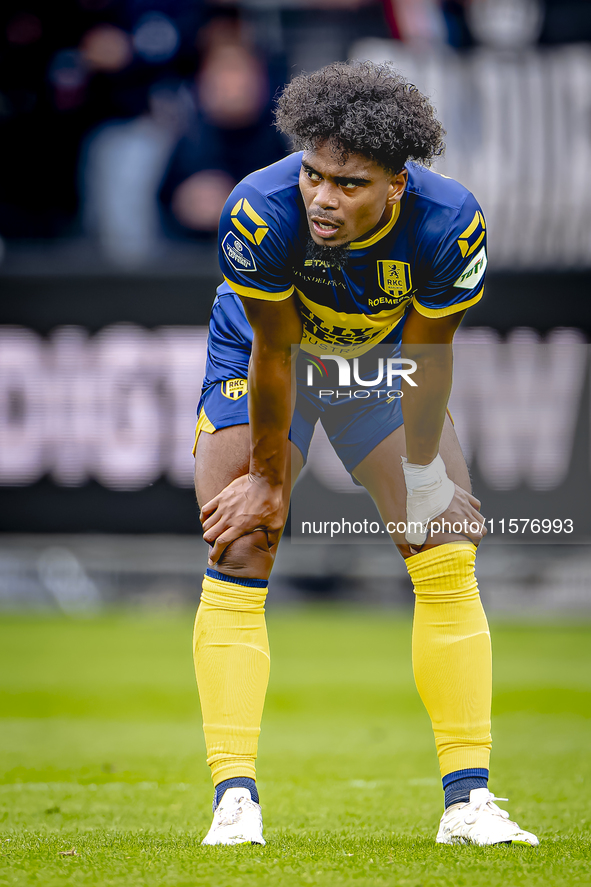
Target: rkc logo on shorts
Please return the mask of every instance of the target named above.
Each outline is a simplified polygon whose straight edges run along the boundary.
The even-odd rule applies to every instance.
[[[396,299],[400,299],[410,291],[412,285],[410,264],[400,261],[382,260],[377,262],[378,280],[380,288],[389,295]]]
[[[247,379],[238,378],[236,379],[232,379],[221,383],[221,391],[223,395],[229,399],[236,400],[246,394],[248,390]]]

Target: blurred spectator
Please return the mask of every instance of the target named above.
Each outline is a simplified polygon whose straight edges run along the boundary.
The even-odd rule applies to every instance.
[[[161,237],[157,206],[157,190],[173,146],[183,123],[183,90],[177,85],[164,82],[153,87],[150,93],[148,112],[130,121],[109,123],[91,134],[82,157],[83,179],[83,219],[86,232],[97,237],[103,253],[113,262],[130,267],[143,263],[157,252]]]
[[[23,11],[24,12],[18,12],[8,20],[6,31],[6,36],[9,43],[18,46],[26,46],[36,43],[42,37],[42,27],[40,19],[32,13]]]
[[[443,46],[447,44],[455,48],[460,49],[472,46],[474,42],[466,20],[466,11],[472,0],[383,0],[384,16],[393,37],[418,48]]]
[[[0,6],[0,138],[4,174],[0,179],[0,234],[10,238],[48,238],[79,234],[81,219],[105,244],[117,241],[105,234],[107,198],[86,194],[84,216],[79,213],[80,145],[107,188],[129,194],[144,181],[146,207],[154,192],[153,178],[164,164],[166,171],[161,189],[162,218],[159,222],[151,208],[145,217],[146,231],[137,242],[148,243],[164,220],[167,232],[177,237],[210,237],[226,194],[247,172],[280,158],[286,149],[272,126],[270,106],[275,88],[286,79],[286,71],[311,70],[347,54],[355,40],[393,36],[395,47],[430,59],[451,47],[462,49],[477,44],[501,51],[521,49],[536,43],[555,44],[591,41],[591,0],[316,0],[262,0],[61,0],[58,11],[40,0],[5,0]],[[154,110],[154,85],[165,81],[192,82],[198,67],[189,120],[179,139],[179,122],[164,124]],[[129,164],[129,176],[105,172],[107,155]]]
[[[132,60],[133,50],[129,36],[121,29],[109,24],[100,24],[86,32],[81,42],[80,48],[88,69],[96,71],[117,72],[127,67]]]
[[[221,170],[207,169],[193,174],[176,188],[172,197],[171,209],[176,219],[181,225],[190,230],[207,234],[216,232],[222,208],[229,194],[237,183],[231,175]]]
[[[437,0],[385,0],[385,11],[393,36],[413,45],[424,45],[443,44],[447,38],[447,31],[441,3]]]
[[[274,162],[286,154],[286,145],[273,126],[270,110],[270,88],[265,67],[251,49],[235,40],[226,40],[213,39],[205,57],[195,83],[196,110],[187,129],[174,150],[160,193],[167,231],[178,236],[212,236],[216,231],[222,207],[234,185],[251,171]]]
[[[542,27],[544,10],[542,0],[472,0],[467,11],[468,23],[472,34],[476,41],[484,45],[503,50],[518,50],[534,44],[538,41]]]
[[[57,11],[38,0],[6,0],[0,7],[0,141],[5,169],[11,172],[0,180],[0,232],[10,237],[50,237],[76,233],[78,226],[78,159],[80,146],[87,133],[108,120],[128,120],[144,113],[151,86],[167,77],[185,78],[193,74],[199,58],[195,40],[204,14],[203,0],[63,0]]]

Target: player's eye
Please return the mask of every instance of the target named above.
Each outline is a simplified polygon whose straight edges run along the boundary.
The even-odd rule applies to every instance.
[[[321,181],[321,176],[317,173],[312,170],[307,169],[306,171],[305,169],[306,174],[310,180],[316,182]]]
[[[348,190],[352,190],[358,187],[358,184],[355,182],[344,182],[342,186],[346,189]]]

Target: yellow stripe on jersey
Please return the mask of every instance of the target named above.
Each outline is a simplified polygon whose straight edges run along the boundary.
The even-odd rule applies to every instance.
[[[301,303],[300,310],[303,322],[302,349],[311,354],[332,353],[350,358],[362,355],[384,339],[401,320],[409,301],[406,300],[393,311],[383,311],[371,316],[361,313],[350,314],[336,311],[324,305],[316,303],[306,297],[300,290],[296,290]]]
[[[412,304],[419,314],[431,318],[437,318],[447,316],[467,309],[475,304],[482,298],[484,291],[483,286],[476,296],[469,300],[454,304],[449,306],[436,309],[428,308],[419,303],[415,298]]]
[[[293,285],[287,290],[276,293],[264,291],[256,288],[245,287],[235,282],[224,276],[225,280],[238,295],[253,298],[269,301],[282,301],[290,297],[293,293],[295,288]]]
[[[378,230],[374,235],[367,239],[350,243],[349,248],[352,249],[364,249],[374,244],[386,235],[395,225],[400,213],[400,201],[394,205],[394,206],[390,220],[386,223],[384,227]]]

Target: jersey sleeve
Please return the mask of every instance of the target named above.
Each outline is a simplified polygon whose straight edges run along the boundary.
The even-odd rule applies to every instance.
[[[289,278],[288,239],[269,201],[253,187],[241,182],[231,194],[222,211],[219,229],[219,263],[225,280],[238,295],[271,301],[281,301],[289,298],[294,291],[294,286]]]
[[[487,265],[486,226],[482,210],[473,196],[469,194],[462,207],[440,241],[438,247],[428,261],[430,269],[426,274],[414,297],[413,304],[417,311],[424,316],[438,318],[464,310],[475,304],[482,298]]]

